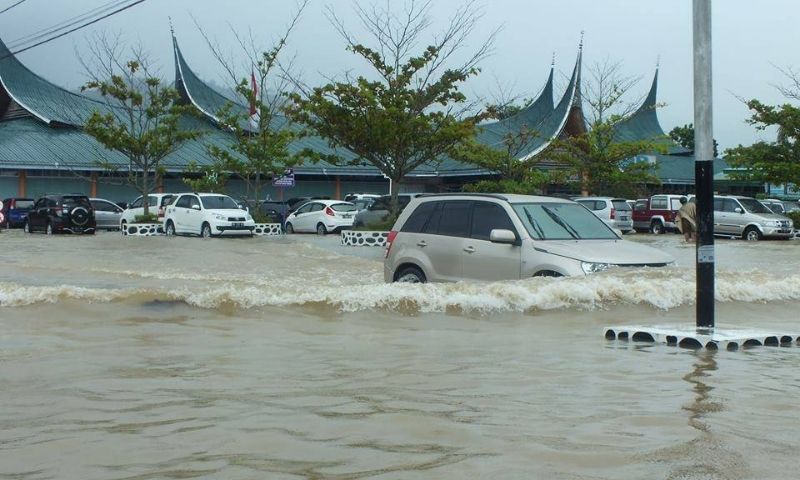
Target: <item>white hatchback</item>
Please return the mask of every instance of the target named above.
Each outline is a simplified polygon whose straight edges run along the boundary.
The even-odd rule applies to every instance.
[[[315,232],[321,235],[351,228],[358,208],[352,203],[333,200],[314,200],[303,205],[287,217],[285,227],[287,233],[302,232]]]
[[[162,222],[164,218],[166,207],[176,195],[171,193],[154,193],[149,195],[148,194],[149,212],[156,215],[158,222]],[[120,220],[120,227],[123,231],[129,223],[134,223],[137,217],[144,215],[143,197],[139,196],[122,213]]]
[[[164,229],[167,235],[184,234],[192,234],[204,237],[227,235],[245,235],[252,236],[255,225],[253,218],[248,212],[240,208],[236,201],[226,195],[209,193],[189,194],[182,194],[166,208],[166,214],[164,220]]]

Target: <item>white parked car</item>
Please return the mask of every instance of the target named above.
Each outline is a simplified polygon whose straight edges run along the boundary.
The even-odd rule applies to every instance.
[[[250,213],[240,208],[236,201],[226,195],[211,193],[186,193],[180,195],[167,207],[164,222],[164,229],[167,235],[186,234],[200,235],[205,238],[213,236],[232,235],[245,235],[252,236],[255,227],[255,223]]]
[[[302,232],[315,232],[321,235],[351,228],[357,211],[356,207],[353,203],[334,200],[315,200],[307,203],[289,215],[286,220],[285,227],[287,233]]]
[[[164,218],[166,206],[173,200],[176,195],[171,193],[156,193],[148,195],[149,210],[151,214],[157,214],[157,219],[156,223],[161,223]],[[125,229],[128,223],[134,223],[136,217],[144,215],[143,197],[141,196],[134,200],[122,214],[120,220],[120,225],[121,229]]]
[[[633,229],[633,224],[632,213],[633,209],[627,200],[621,198],[607,197],[581,197],[573,199],[578,203],[583,205],[599,218],[611,227],[619,230],[623,233],[630,233]]]

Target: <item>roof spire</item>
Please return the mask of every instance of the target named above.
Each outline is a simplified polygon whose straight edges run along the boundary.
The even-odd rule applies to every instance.
[[[581,29],[580,36],[579,51],[583,52],[582,51],[585,31]]]
[[[660,67],[660,55],[661,54],[657,55],[656,64],[656,69],[657,71]]]
[[[551,66],[551,70],[554,66],[555,64],[555,60],[556,54],[554,50],[552,53]]]
[[[169,25],[170,27],[170,31],[172,36],[175,37],[175,33],[174,28],[171,17],[172,16],[168,16]]]

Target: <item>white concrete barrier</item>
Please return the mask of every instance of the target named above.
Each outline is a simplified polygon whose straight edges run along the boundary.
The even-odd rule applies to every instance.
[[[388,234],[388,232],[376,231],[363,231],[345,230],[341,232],[341,244],[345,246],[373,246],[377,247],[386,246]]]
[[[122,235],[127,236],[159,236],[165,234],[162,223],[143,223],[141,224],[127,224],[125,228],[122,229]]]
[[[272,223],[260,224],[256,223],[254,231],[253,229],[253,234],[259,236],[277,236],[283,234],[281,224],[277,223]]]

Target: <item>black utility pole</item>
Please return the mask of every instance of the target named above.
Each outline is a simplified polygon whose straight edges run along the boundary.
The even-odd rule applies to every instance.
[[[711,0],[693,0],[694,102],[695,149],[695,174],[697,213],[697,254],[696,275],[697,279],[696,320],[697,328],[707,330],[714,328],[715,264],[713,228],[714,224],[713,191],[713,162],[714,158],[713,139],[712,95],[711,4]]]

